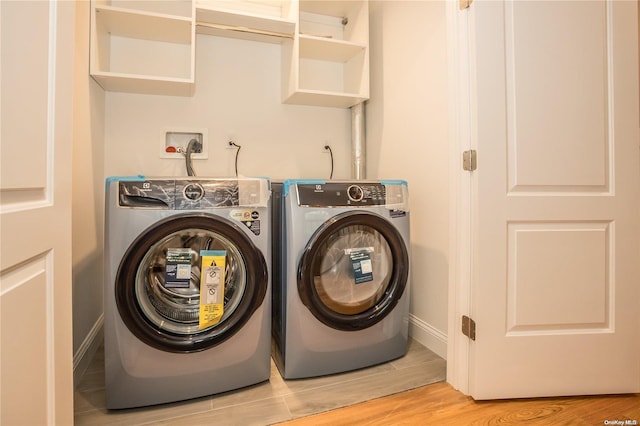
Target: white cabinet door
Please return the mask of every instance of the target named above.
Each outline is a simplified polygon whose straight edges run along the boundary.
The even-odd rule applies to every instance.
[[[75,3],[65,1],[0,1],[1,33],[1,56],[0,255],[0,376],[0,425],[73,425],[73,401],[71,297],[71,149],[73,133],[72,93]]]
[[[471,110],[471,146],[478,151],[478,169],[471,174],[471,267],[470,315],[477,324],[476,340],[469,344],[468,387],[473,398],[482,399],[638,392],[640,388],[640,267],[640,158],[638,146],[638,66],[637,5],[635,1],[475,1],[469,12],[471,91],[475,97]]]

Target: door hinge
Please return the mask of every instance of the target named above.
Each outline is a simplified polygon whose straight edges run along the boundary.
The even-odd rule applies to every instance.
[[[463,152],[463,170],[468,171],[475,171],[477,168],[477,154],[476,150],[468,150]]]
[[[464,10],[470,7],[473,1],[474,0],[459,0],[459,8],[460,10]]]
[[[462,319],[462,333],[470,339],[474,341],[475,341],[476,335],[476,326],[475,321],[471,319],[471,318],[463,314]]]

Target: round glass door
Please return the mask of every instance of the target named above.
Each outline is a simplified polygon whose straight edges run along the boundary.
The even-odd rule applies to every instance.
[[[408,279],[408,253],[401,236],[395,227],[382,217],[370,213],[350,212],[335,217],[317,230],[308,243],[299,264],[298,273],[298,291],[302,301],[319,320],[334,328],[342,330],[360,330],[371,326],[384,318],[396,305],[403,293]]]
[[[116,302],[122,319],[132,333],[147,344],[162,350],[176,352],[189,352],[202,350],[220,343],[235,334],[248,320],[264,299],[268,283],[266,263],[263,256],[248,237],[234,224],[222,218],[203,215],[183,215],[172,217],[156,224],[148,229],[135,240],[126,253],[118,271],[116,286]],[[203,327],[200,322],[201,292],[201,281],[203,264],[202,251],[224,253],[224,276],[222,306],[222,314],[214,324]]]

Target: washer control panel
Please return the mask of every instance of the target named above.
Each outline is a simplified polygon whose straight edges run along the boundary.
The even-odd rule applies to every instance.
[[[298,202],[300,206],[318,207],[370,206],[386,204],[386,189],[384,185],[379,183],[360,182],[346,183],[329,182],[316,184],[310,183],[297,183]]]
[[[120,181],[118,186],[119,194],[119,206],[124,207],[149,208],[178,210],[197,209],[206,209],[216,207],[230,207],[239,205],[239,197],[238,182],[234,180],[175,180],[155,179],[150,180]]]

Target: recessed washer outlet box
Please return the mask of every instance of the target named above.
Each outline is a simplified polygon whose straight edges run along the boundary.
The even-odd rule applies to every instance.
[[[173,159],[184,159],[187,147],[190,141],[193,139],[199,140],[201,148],[193,151],[191,159],[208,159],[208,152],[207,129],[177,129],[173,128],[163,130],[162,138],[163,142],[160,158]]]

